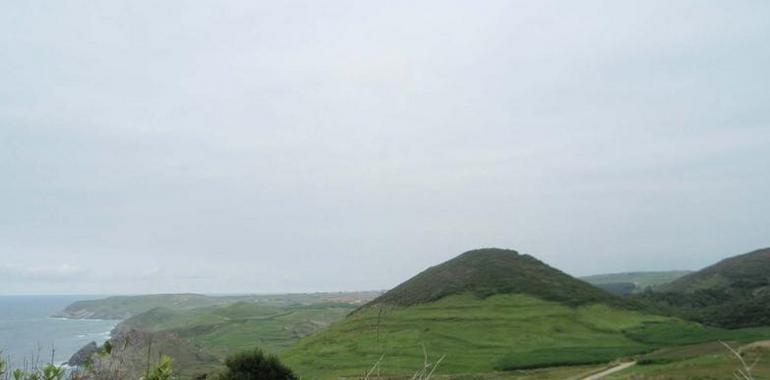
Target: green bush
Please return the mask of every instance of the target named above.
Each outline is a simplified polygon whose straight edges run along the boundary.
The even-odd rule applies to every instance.
[[[291,369],[282,364],[277,357],[270,355],[266,355],[259,349],[238,353],[227,358],[225,362],[227,368],[225,372],[219,376],[219,380],[296,380],[298,379]]]
[[[160,362],[153,366],[145,380],[167,380],[171,379],[173,373],[172,364],[172,359],[169,357],[164,355],[161,359]]]
[[[668,364],[672,363],[676,361],[676,359],[670,358],[642,358],[637,360],[637,365],[642,365],[640,366],[649,365],[659,365]]]

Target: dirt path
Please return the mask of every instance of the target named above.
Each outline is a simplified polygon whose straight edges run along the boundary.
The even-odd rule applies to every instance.
[[[635,365],[637,363],[634,361],[628,362],[618,364],[618,365],[598,373],[582,378],[582,380],[598,380],[602,379],[607,376],[614,373],[619,372]]]

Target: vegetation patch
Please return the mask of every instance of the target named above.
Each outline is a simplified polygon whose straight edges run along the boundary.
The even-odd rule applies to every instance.
[[[637,327],[628,329],[624,331],[629,338],[646,344],[660,346],[676,346],[718,341],[728,341],[749,342],[764,339],[770,339],[770,327],[735,329],[725,329],[707,326],[685,321],[668,321],[664,323],[645,323]]]
[[[599,346],[573,347],[562,347],[536,350],[525,352],[513,352],[502,357],[497,364],[497,369],[504,370],[509,370],[539,368],[548,367],[569,366],[606,363],[622,357],[630,356],[651,351],[651,346],[637,345],[638,346],[628,345],[630,346],[603,347]]]
[[[435,301],[447,296],[464,293],[471,294],[481,298],[499,294],[525,294],[549,301],[553,301],[575,306],[590,303],[604,303],[629,306],[630,304],[611,294],[553,268],[529,255],[523,255],[511,250],[497,249],[481,249],[464,253],[446,262],[428,269],[408,280],[369,303],[367,306],[382,304],[408,306]]]
[[[580,279],[599,287],[609,291],[615,290],[622,291],[624,294],[641,292],[647,289],[653,289],[672,282],[692,272],[688,271],[658,271],[656,272],[631,272],[607,274],[603,274],[581,277]]]
[[[381,369],[383,375],[403,375],[411,372],[422,363],[424,350],[435,356],[447,356],[437,372],[441,374],[487,373],[504,368],[532,368],[556,365],[586,364],[610,361],[618,357],[647,352],[658,347],[631,339],[623,330],[640,326],[645,323],[667,321],[671,319],[601,304],[593,304],[574,307],[521,294],[502,294],[479,299],[475,294],[467,293],[445,297],[434,302],[405,307],[381,305],[364,309],[322,331],[305,338],[279,354],[302,378],[327,379],[341,376],[358,377],[384,354]]]
[[[690,274],[661,287],[655,292],[645,292],[633,298],[653,310],[718,327],[733,328],[764,326],[770,325],[770,265],[770,248],[768,248],[729,258],[695,273]]]

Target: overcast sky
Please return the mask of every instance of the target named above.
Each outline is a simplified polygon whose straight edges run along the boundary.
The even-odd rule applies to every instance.
[[[387,289],[428,267],[475,247],[502,247],[520,250],[574,275],[641,270],[696,269],[720,259],[770,245],[770,2],[764,1],[298,1],[49,1],[7,0],[0,2],[0,294],[56,293],[267,292]]]

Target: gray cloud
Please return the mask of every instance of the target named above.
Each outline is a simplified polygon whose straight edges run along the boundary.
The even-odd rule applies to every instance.
[[[770,139],[769,84],[770,5],[763,2],[646,2],[637,4],[492,1],[481,3],[445,1],[369,3],[348,1],[271,3],[232,1],[210,3],[164,2],[47,2],[5,1],[0,8],[0,263],[15,268],[56,268],[40,264],[65,262],[89,272],[52,286],[0,279],[2,292],[257,292],[386,288],[435,263],[471,248],[495,245],[527,251],[573,274],[628,270],[698,268],[722,257],[768,245]]]
[[[76,281],[90,274],[89,270],[78,266],[67,264],[61,264],[57,266],[39,267],[40,266],[30,267],[24,267],[8,264],[2,264],[0,267],[0,276],[7,280],[38,281],[49,283],[54,282]]]

